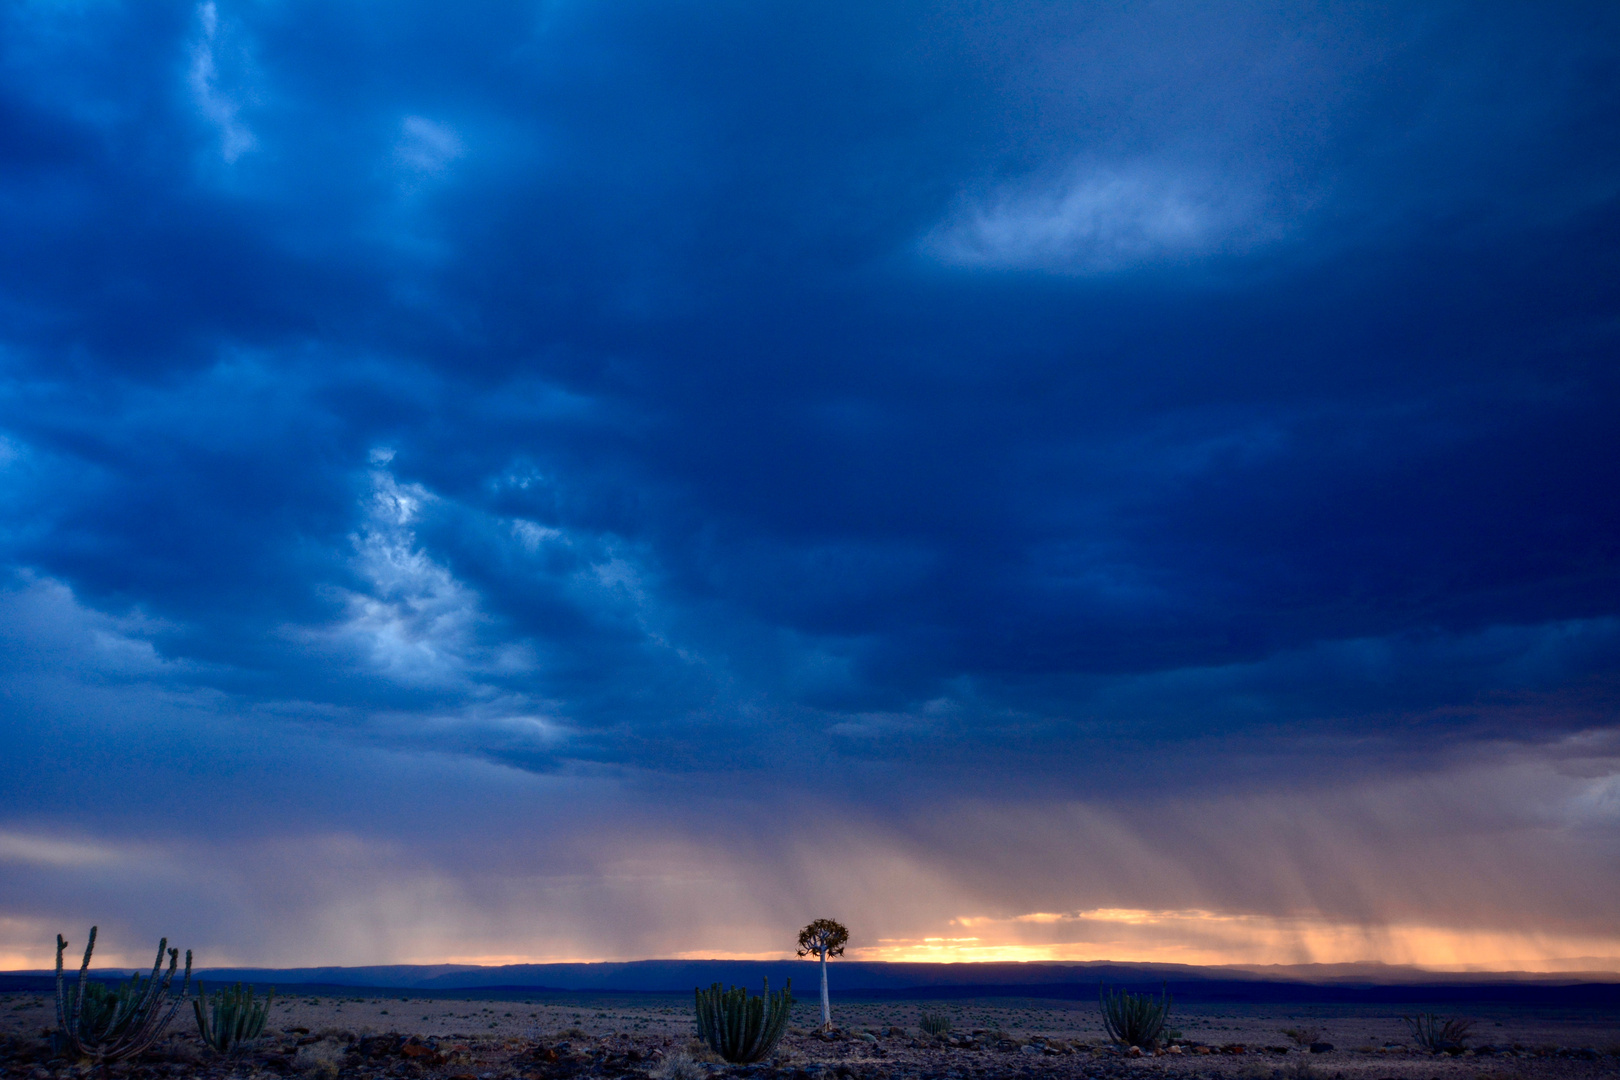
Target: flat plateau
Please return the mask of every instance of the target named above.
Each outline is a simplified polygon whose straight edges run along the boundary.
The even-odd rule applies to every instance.
[[[143,1058],[111,1067],[106,1075],[137,1080],[184,1078],[259,1080],[562,1080],[602,1077],[636,1080],[729,1080],[1123,1080],[1152,1077],[1221,1080],[1501,1080],[1620,1076],[1620,1016],[1609,1010],[1448,1008],[1431,1010],[1473,1021],[1468,1052],[1436,1056],[1417,1049],[1400,1012],[1369,1006],[1173,1006],[1170,1026],[1180,1033],[1180,1052],[1134,1055],[1108,1044],[1095,1003],[1006,998],[933,1002],[834,1000],[835,1036],[816,1035],[816,1004],[802,999],[794,1008],[791,1032],[771,1059],[753,1066],[731,1066],[706,1058],[695,1042],[690,997],[658,994],[502,994],[494,996],[434,997],[358,991],[336,996],[284,992],[276,997],[266,1037],[250,1052],[223,1060],[201,1045],[189,1008],[176,1016],[167,1038]],[[94,1070],[53,1056],[45,1037],[54,1020],[54,1000],[45,994],[0,994],[0,1078],[71,1080]],[[918,1025],[924,1012],[946,1016],[959,1047],[922,1034]],[[1311,1053],[1284,1031],[1310,1032],[1333,1049]]]

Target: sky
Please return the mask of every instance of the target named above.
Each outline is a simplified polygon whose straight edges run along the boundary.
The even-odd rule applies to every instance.
[[[840,918],[858,959],[1096,959],[1251,964],[1375,961],[1449,969],[1620,970],[1620,15],[1614,3],[885,2],[408,2],[7,0],[0,27],[0,968],[42,968],[97,923],[103,962],[144,963],[161,935],[211,966],[788,956],[811,918]]]

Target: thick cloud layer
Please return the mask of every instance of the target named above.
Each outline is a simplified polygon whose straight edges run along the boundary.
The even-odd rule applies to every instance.
[[[182,937],[222,964],[780,954],[806,918],[838,913],[873,957],[1092,956],[1274,962],[1351,959],[1613,969],[1620,730],[1620,367],[1620,17],[1611,6],[1195,5],[451,5],[238,4],[8,6],[0,30],[0,725],[0,964],[42,964],[59,922]]]

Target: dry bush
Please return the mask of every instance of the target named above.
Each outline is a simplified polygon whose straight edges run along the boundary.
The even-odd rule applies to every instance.
[[[160,1061],[184,1065],[196,1065],[203,1059],[197,1041],[187,1038],[171,1037],[154,1047],[148,1056]]]
[[[649,1074],[651,1080],[704,1080],[708,1073],[698,1065],[691,1054],[685,1049],[680,1049],[665,1057]]]
[[[688,1040],[683,1049],[684,1053],[693,1061],[714,1064],[723,1064],[723,1059],[701,1040],[694,1037]]]
[[[1467,1041],[1474,1022],[1459,1018],[1444,1018],[1431,1013],[1407,1017],[1403,1017],[1419,1047],[1433,1053],[1449,1052],[1460,1053]]]
[[[323,1080],[333,1080],[341,1069],[346,1051],[346,1044],[331,1038],[324,1038],[320,1041],[300,1046],[295,1053],[292,1065],[296,1071]]]
[[[1317,1071],[1307,1059],[1299,1058],[1283,1068],[1254,1061],[1247,1062],[1230,1075],[1240,1080],[1322,1080],[1323,1074]]]

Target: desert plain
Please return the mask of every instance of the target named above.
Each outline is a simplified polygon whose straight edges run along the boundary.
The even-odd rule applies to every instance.
[[[177,1015],[164,1040],[142,1058],[109,1067],[107,1076],[143,1080],[167,1078],[354,1080],[563,1080],[592,1077],[632,1080],[965,1080],[1128,1080],[1132,1077],[1201,1080],[1526,1080],[1620,1076],[1620,1016],[1609,1010],[1450,1007],[1444,1012],[1473,1021],[1467,1052],[1437,1055],[1417,1049],[1400,1010],[1373,1006],[1175,1005],[1170,1020],[1178,1037],[1172,1050],[1138,1056],[1109,1044],[1095,1002],[997,998],[941,1001],[834,1001],[834,1033],[817,1033],[817,1003],[802,998],[794,1007],[790,1029],[772,1057],[756,1065],[726,1065],[696,1042],[691,998],[664,994],[506,994],[454,997],[353,991],[310,993],[288,989],[277,995],[264,1037],[251,1051],[223,1059],[202,1046],[189,1010]],[[96,1070],[53,1056],[47,1034],[54,1023],[54,1001],[48,994],[0,994],[0,1078],[71,1080]],[[949,1042],[921,1032],[922,1014],[942,1014],[951,1021]]]

